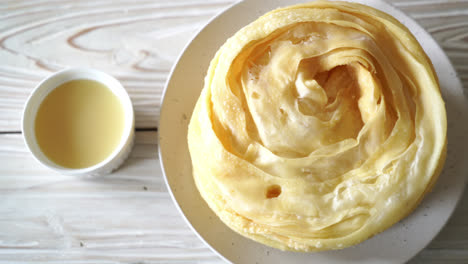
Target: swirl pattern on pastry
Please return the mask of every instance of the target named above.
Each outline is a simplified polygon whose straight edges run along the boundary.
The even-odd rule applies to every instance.
[[[236,33],[218,50],[209,67],[203,90],[194,110],[188,130],[188,139],[195,183],[205,201],[227,226],[244,236],[276,248],[297,251],[316,251],[344,248],[358,243],[384,230],[403,218],[415,208],[437,179],[445,159],[446,137],[446,113],[435,72],[429,59],[413,35],[393,17],[370,7],[354,3],[319,1],[283,8],[269,12]]]

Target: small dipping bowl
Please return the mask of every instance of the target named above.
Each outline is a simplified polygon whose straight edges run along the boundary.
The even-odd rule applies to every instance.
[[[103,72],[94,69],[86,68],[70,68],[58,72],[50,76],[41,82],[33,91],[26,102],[22,118],[22,132],[26,144],[36,160],[45,166],[61,174],[81,176],[80,175],[94,176],[107,174],[118,168],[128,156],[133,146],[134,138],[134,112],[130,98],[126,91],[117,79]],[[116,147],[105,159],[94,165],[88,167],[78,168],[68,168],[57,164],[47,157],[41,149],[38,142],[36,135],[35,123],[39,108],[46,97],[55,89],[63,84],[74,80],[92,80],[100,83],[109,89],[118,99],[122,107],[124,121],[122,135]]]

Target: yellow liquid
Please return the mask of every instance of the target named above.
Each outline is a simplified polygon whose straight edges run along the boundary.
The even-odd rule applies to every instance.
[[[40,106],[35,121],[35,132],[38,144],[44,154],[52,161],[61,166],[68,168],[83,168],[95,165],[107,158],[116,148],[122,137],[125,119],[122,105],[116,95],[104,85],[96,81],[80,79],[70,81],[61,85],[48,94]]]

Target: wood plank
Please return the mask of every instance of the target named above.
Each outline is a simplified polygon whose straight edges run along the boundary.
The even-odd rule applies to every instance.
[[[217,261],[218,259],[192,232],[187,226],[173,204],[166,190],[157,156],[157,132],[137,132],[136,145],[129,159],[122,168],[110,175],[90,179],[59,175],[39,165],[28,152],[20,135],[0,135],[0,156],[3,166],[0,178],[0,253],[1,261],[64,261],[91,260],[97,262],[112,259],[123,261],[154,261],[163,260],[168,262],[191,263],[195,260],[202,261]]]
[[[465,250],[426,250],[421,252],[418,256],[410,261],[409,264],[442,264],[440,263],[447,264],[462,264],[467,263],[468,256],[468,252]]]
[[[154,1],[73,1],[32,1],[8,2],[0,7],[0,58],[3,63],[0,67],[0,131],[19,131],[22,109],[28,95],[41,79],[55,71],[71,66],[88,66],[103,70],[117,77],[128,90],[134,104],[136,115],[136,126],[140,128],[153,128],[157,126],[162,91],[169,72],[179,53],[192,36],[214,15],[235,2],[235,0],[185,1],[169,2],[160,0]],[[396,6],[413,17],[434,36],[452,60],[464,87],[468,87],[468,1],[455,1],[448,4],[444,1],[392,1]]]
[[[27,150],[20,135],[0,135],[0,158],[2,162],[2,172],[0,178],[0,263],[28,261],[52,263],[56,262],[77,263],[108,263],[114,261],[134,262],[139,261],[162,261],[166,263],[194,263],[194,260],[205,263],[215,263],[220,260],[203,244],[187,226],[170,199],[162,176],[157,153],[157,132],[138,132],[135,147],[124,166],[110,175],[90,179],[59,175],[43,167],[35,161]]]
[[[29,94],[39,81],[53,72],[70,66],[91,67],[106,71],[120,80],[129,93],[135,107],[136,123],[137,128],[156,128],[158,119],[161,95],[170,70],[178,55],[189,40],[209,19],[234,2],[233,0],[189,1],[149,1],[145,0],[133,1],[73,1],[13,1],[0,5],[0,57],[2,63],[0,67],[0,131],[19,131],[23,106]]]
[[[139,261],[148,261],[170,263],[217,263],[222,261],[204,245],[188,227],[173,204],[167,191],[160,168],[157,152],[157,133],[151,131],[137,132],[136,144],[129,158],[121,168],[111,175],[89,179],[59,175],[43,167],[35,161],[27,150],[20,134],[0,135],[0,157],[3,165],[0,179],[0,263],[28,261],[37,261],[77,263],[110,263],[110,260],[130,262]],[[462,263],[468,259],[468,193],[465,193],[455,213],[446,226],[430,245],[409,263]]]
[[[468,1],[464,0],[447,1],[441,0],[432,0],[406,1],[398,0],[393,2],[394,5],[413,18],[424,28],[429,32],[444,50],[453,64],[461,81],[466,94],[468,87]],[[424,43],[420,44],[424,47]]]

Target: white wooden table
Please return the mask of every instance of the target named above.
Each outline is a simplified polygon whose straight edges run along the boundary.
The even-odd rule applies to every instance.
[[[209,250],[189,229],[171,201],[163,180],[157,152],[157,127],[161,94],[170,70],[180,52],[192,36],[214,16],[235,2],[235,0],[186,0],[178,1],[156,0],[100,0],[96,1],[52,0],[22,1],[0,1],[0,263],[222,263],[221,259]],[[30,92],[42,78],[67,66],[88,66],[103,70],[117,77],[127,89],[133,101],[136,114],[136,145],[129,159],[120,170],[105,177],[87,180],[55,174],[35,162],[23,143],[20,125],[22,108]],[[414,18],[433,35],[451,59],[465,88],[468,89],[468,1],[420,0],[405,1],[399,0],[392,3]],[[431,244],[409,263],[468,263],[468,194],[465,194],[455,213],[447,225]]]

